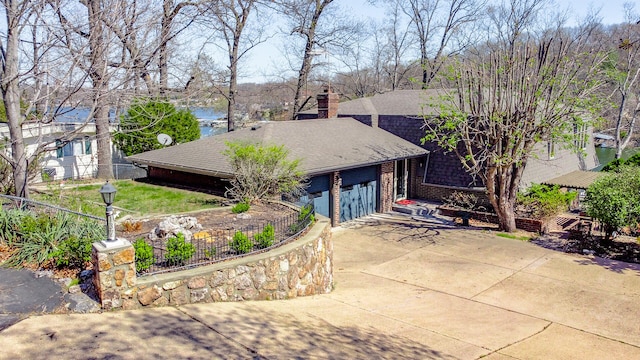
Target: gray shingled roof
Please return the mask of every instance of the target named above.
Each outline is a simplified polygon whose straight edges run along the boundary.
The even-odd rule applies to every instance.
[[[552,185],[557,185],[561,187],[581,189],[586,189],[594,182],[605,173],[600,172],[588,171],[582,171],[574,171],[552,179],[543,182],[543,184]]]
[[[336,118],[311,120],[271,122],[259,124],[253,129],[239,129],[233,132],[221,134],[182,144],[130,156],[126,159],[136,163],[175,170],[221,177],[232,177],[232,170],[223,152],[227,149],[226,142],[240,140],[266,145],[285,145],[291,159],[301,158],[301,169],[309,175],[313,175],[370,165],[401,159],[426,155],[428,151],[386,131],[370,127],[350,118]]]
[[[371,97],[366,97],[339,103],[338,111],[338,115],[346,116],[357,115],[368,115],[375,113],[382,115],[405,115],[410,116],[431,115],[438,115],[437,109],[428,106],[429,103],[441,102],[440,96],[446,93],[440,90],[427,89],[429,90],[398,90],[381,94],[377,94]],[[317,108],[302,112],[306,114],[317,114]]]

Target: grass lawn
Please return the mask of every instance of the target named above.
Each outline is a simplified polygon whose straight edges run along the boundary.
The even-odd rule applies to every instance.
[[[530,241],[532,237],[528,236],[521,236],[513,234],[501,233],[497,233],[496,236],[504,238],[514,239],[524,241]]]
[[[164,214],[172,214],[190,211],[213,208],[220,206],[221,198],[213,195],[138,182],[131,180],[115,180],[111,182],[117,190],[116,196],[113,205],[115,209],[122,212],[121,216],[129,214],[133,216],[142,216]],[[105,208],[99,190],[104,183],[84,184],[69,182],[62,186],[58,183],[52,183],[43,193],[34,195],[34,199],[57,205],[77,211],[98,216],[104,216]]]

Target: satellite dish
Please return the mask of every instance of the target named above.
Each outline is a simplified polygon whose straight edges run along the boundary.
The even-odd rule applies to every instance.
[[[157,136],[157,138],[158,142],[163,145],[166,146],[171,144],[172,142],[172,137],[166,134],[162,133]]]

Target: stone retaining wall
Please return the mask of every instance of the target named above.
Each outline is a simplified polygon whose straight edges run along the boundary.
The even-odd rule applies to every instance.
[[[131,263],[123,263],[121,254],[130,251],[125,249],[104,250],[94,245],[94,264],[96,271],[95,283],[104,309],[133,309],[151,306],[177,305],[223,301],[266,300],[291,298],[331,292],[333,284],[333,248],[329,220],[322,216],[304,237],[267,252],[188,270],[130,279],[130,271],[136,267]],[[126,270],[120,271],[114,267],[115,259]]]

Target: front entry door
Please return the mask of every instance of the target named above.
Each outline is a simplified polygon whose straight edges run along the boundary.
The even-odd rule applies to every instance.
[[[408,176],[407,165],[407,159],[395,161],[394,187],[394,199],[395,201],[407,198],[407,180]]]

